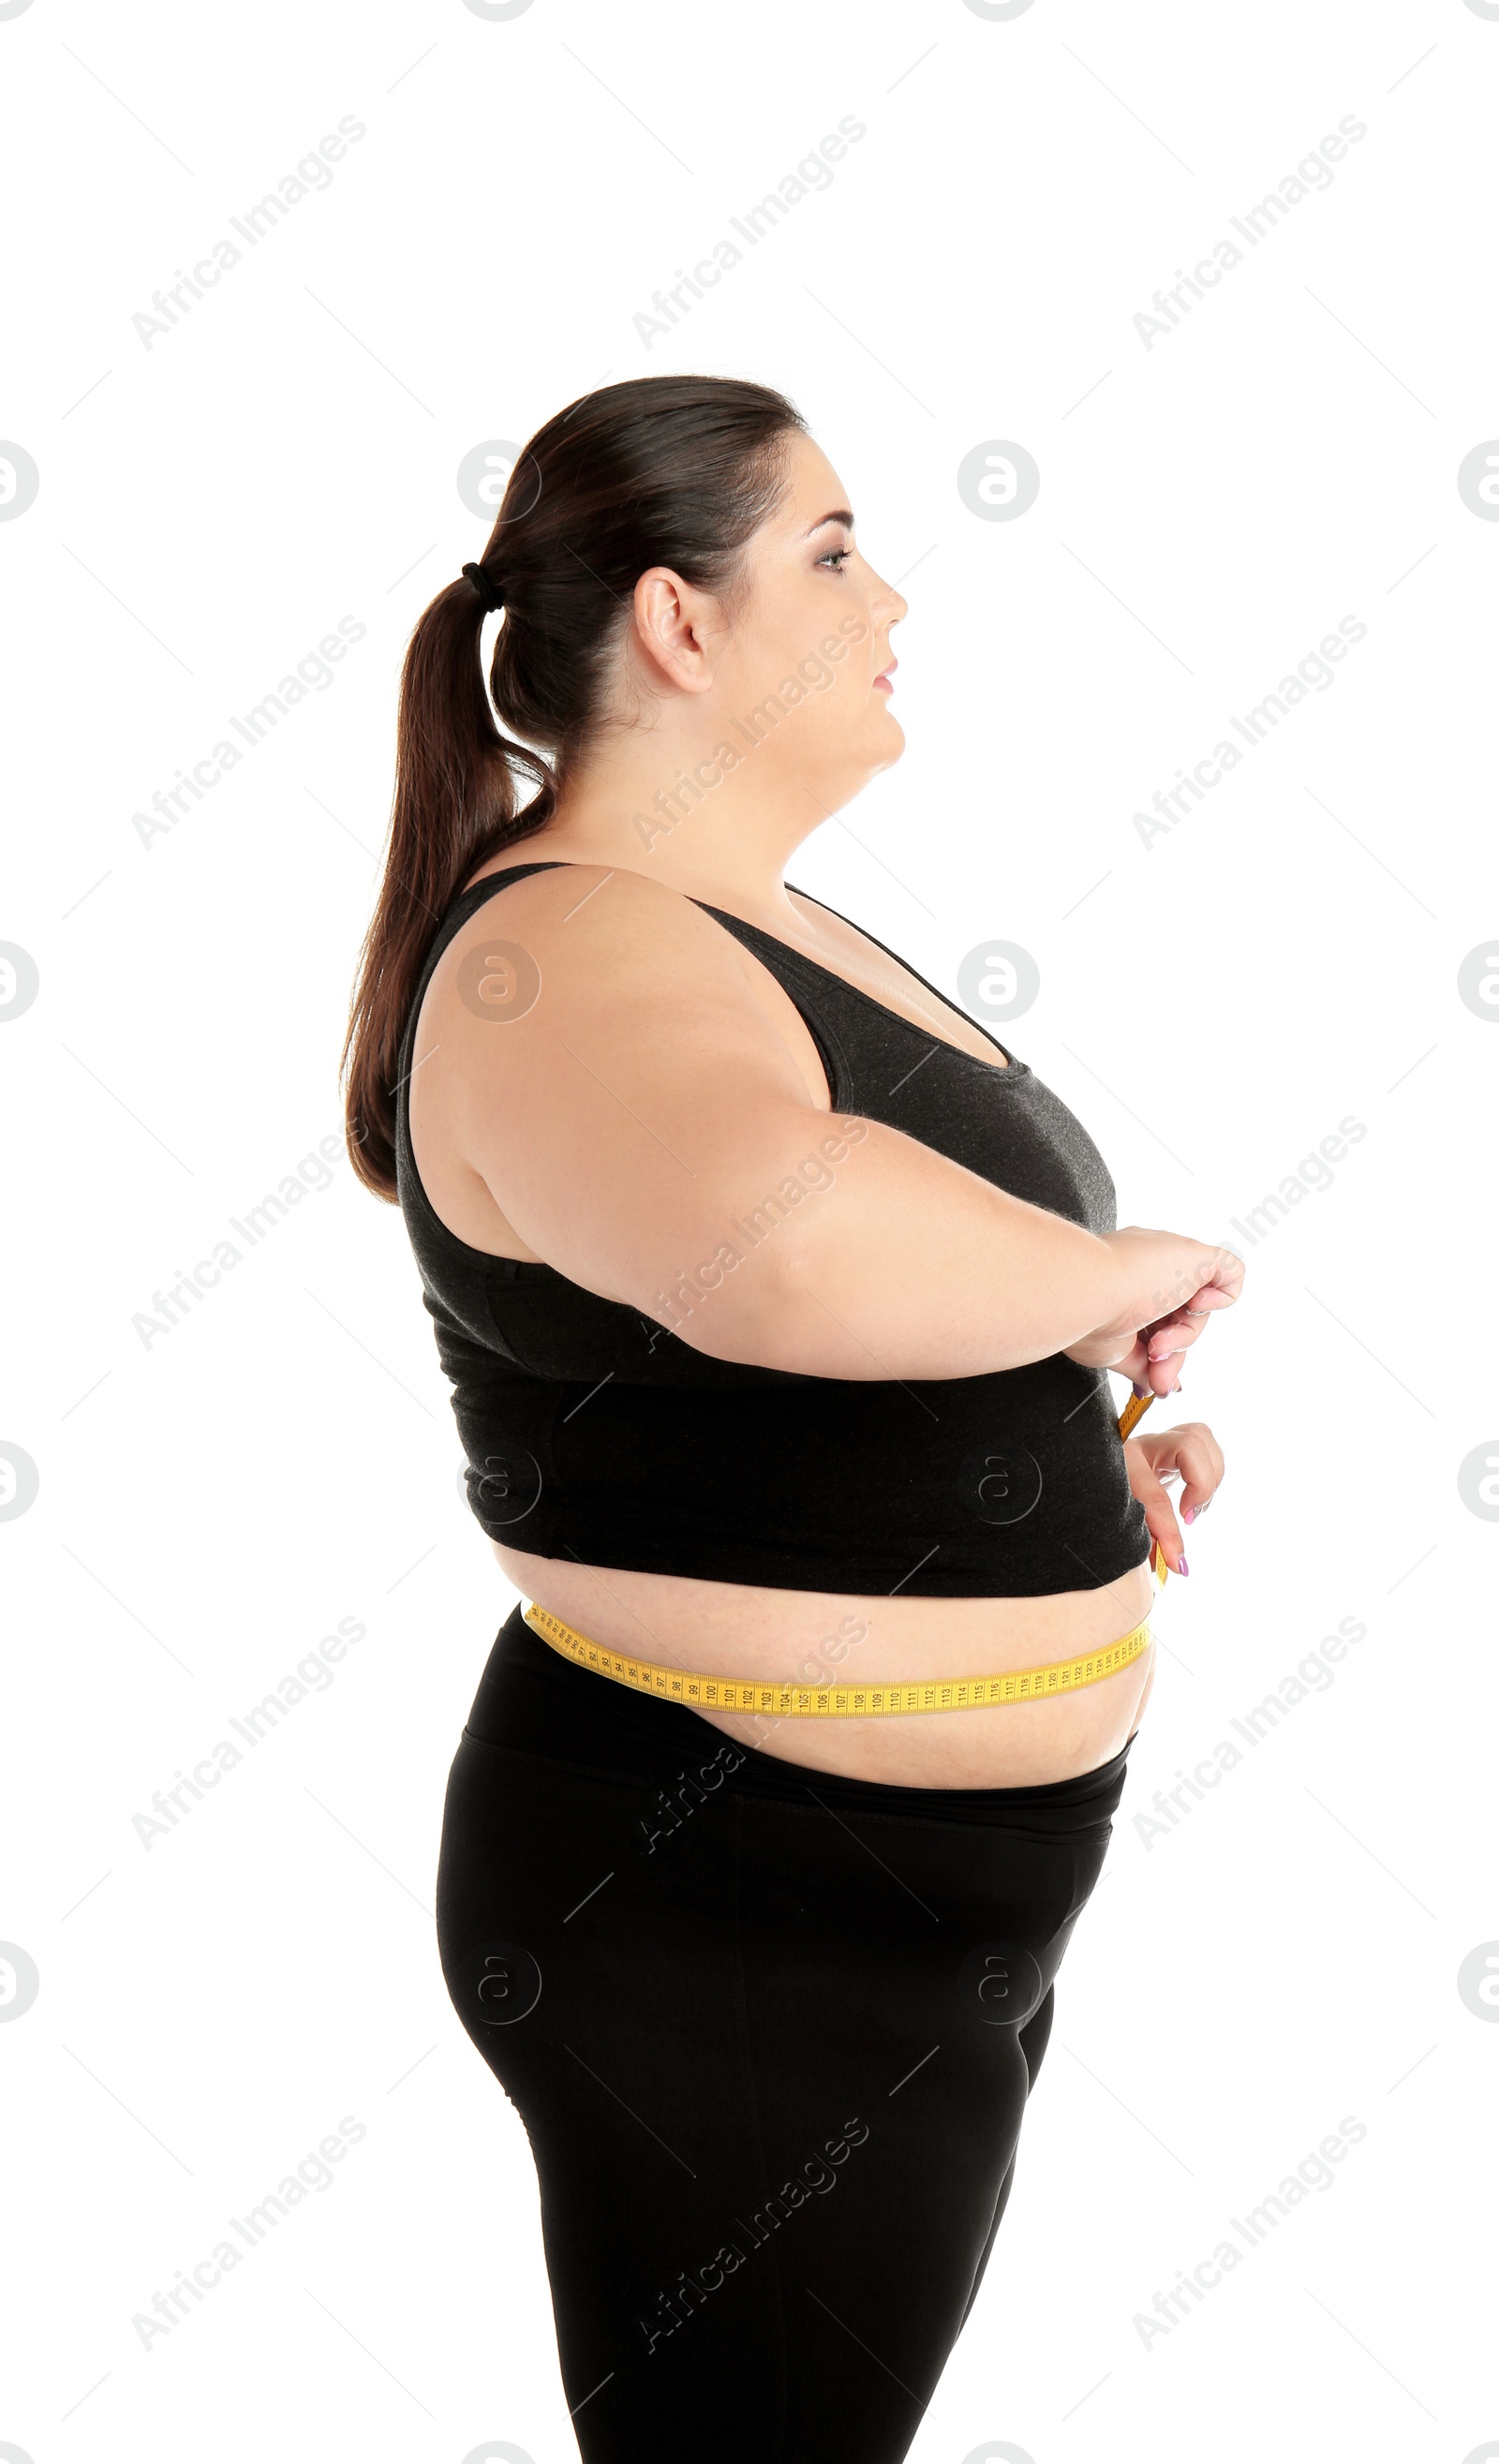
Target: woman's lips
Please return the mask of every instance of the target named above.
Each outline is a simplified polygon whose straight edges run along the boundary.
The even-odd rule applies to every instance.
[[[878,674],[874,680],[874,689],[890,694],[893,690],[892,678],[899,661],[892,660],[887,670]]]

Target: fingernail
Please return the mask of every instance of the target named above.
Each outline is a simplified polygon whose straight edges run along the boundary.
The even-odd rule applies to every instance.
[[[1189,1568],[1186,1558],[1183,1554],[1179,1559],[1178,1571],[1183,1575],[1189,1574]]]
[[[1179,1378],[1174,1386],[1170,1391],[1173,1393],[1179,1393],[1182,1389],[1182,1381]]]
[[[1181,1519],[1183,1523],[1188,1526],[1192,1524],[1199,1509],[1193,1508],[1184,1508],[1182,1514]]]
[[[1149,1396],[1153,1391],[1148,1384],[1143,1384],[1137,1381],[1132,1381],[1132,1391],[1135,1397],[1139,1398]]]

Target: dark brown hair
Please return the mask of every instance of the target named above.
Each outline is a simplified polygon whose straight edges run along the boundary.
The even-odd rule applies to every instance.
[[[486,605],[469,579],[454,580],[428,606],[411,633],[401,682],[393,805],[384,876],[362,955],[342,1057],[348,1150],[356,1174],[379,1197],[395,1199],[395,1084],[408,1011],[432,935],[465,881],[498,850],[545,827],[568,769],[595,731],[606,694],[610,656],[628,622],[635,582],[657,563],[718,596],[732,591],[746,542],[781,495],[784,442],[805,423],[782,394],[746,381],[666,375],[624,382],[586,395],[540,428],[516,460],[481,564],[490,585],[503,592],[503,608],[488,679],[494,709],[519,742],[496,728],[478,651]]]

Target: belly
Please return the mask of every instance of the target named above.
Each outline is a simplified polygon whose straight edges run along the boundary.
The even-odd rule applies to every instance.
[[[1065,1660],[1119,1639],[1150,1615],[1157,1589],[1147,1561],[1098,1589],[1031,1597],[893,1598],[725,1584],[540,1557],[492,1543],[503,1571],[521,1595],[607,1648],[705,1675],[819,1685],[987,1676]],[[758,1719],[708,1710],[697,1714],[738,1743],[805,1768],[908,1787],[994,1788],[1037,1784],[1087,1772],[1115,1755],[1138,1725],[1154,1679],[1154,1643],[1126,1667],[1091,1685],[1048,1701],[911,1716]]]

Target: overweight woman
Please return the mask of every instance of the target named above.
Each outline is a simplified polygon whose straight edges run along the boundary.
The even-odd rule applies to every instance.
[[[392,837],[349,1030],[347,1119],[357,1170],[404,1213],[466,1454],[468,1500],[519,1601],[498,1629],[452,1767],[442,1833],[436,1922],[444,1976],[464,2027],[520,2114],[534,2153],[565,2398],[586,2464],[893,2464],[907,2450],[977,2293],[1010,2189],[1022,2117],[1051,2027],[1056,1969],[1101,1868],[1152,1675],[1153,1563],[1187,1573],[1166,1482],[1180,1476],[1183,1523],[1212,1499],[1223,1462],[1201,1422],[1121,1441],[1110,1371],[1153,1397],[1176,1393],[1182,1353],[1240,1291],[1242,1261],[1186,1234],[1115,1225],[1114,1184],[1087,1129],[1032,1069],[870,935],[784,879],[794,850],[901,754],[892,632],[907,604],[862,555],[849,492],[786,399],[752,383],[663,375],[595,391],[547,422],[518,458],[487,548],[421,615],[405,662]]]

